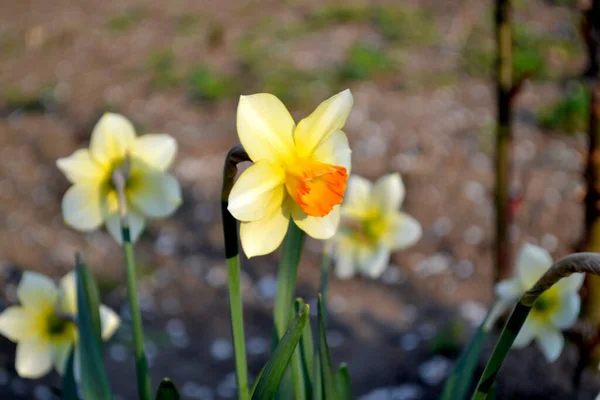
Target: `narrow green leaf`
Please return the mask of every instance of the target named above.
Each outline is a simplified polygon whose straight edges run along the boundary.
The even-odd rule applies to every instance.
[[[179,393],[173,381],[169,378],[163,378],[158,388],[155,400],[179,400],[180,398]]]
[[[274,316],[275,328],[277,332],[277,339],[281,338],[290,320],[290,310],[293,304],[295,285],[296,285],[297,271],[302,251],[304,236],[304,232],[290,219],[288,230],[284,240],[278,273],[278,281],[274,309]],[[277,344],[278,343],[274,343],[274,348]]]
[[[64,375],[62,379],[61,392],[61,400],[79,400],[77,385],[74,375],[74,349],[72,349],[68,358]]]
[[[309,317],[305,326],[298,349],[300,350],[301,358],[301,363],[305,384],[306,398],[311,400],[313,389],[313,355],[314,349],[313,344],[312,331]],[[296,313],[299,313],[304,304],[303,302],[301,308],[299,304],[296,305]]]
[[[324,399],[337,399],[339,398],[336,384],[335,375],[332,364],[330,352],[327,341],[326,332],[326,326],[324,318],[324,309],[322,296],[319,293],[318,298],[318,318],[319,322],[318,329],[318,344],[319,358]]]
[[[303,330],[309,317],[309,306],[305,305],[301,313],[296,316],[289,326],[288,330],[282,338],[268,362],[261,373],[252,395],[252,400],[272,400],[276,393],[281,380],[286,371],[302,335]]]
[[[98,292],[94,280],[86,266],[80,261],[78,256],[76,269],[77,283],[77,318],[79,330],[79,346],[81,361],[81,384],[83,396],[86,400],[103,400],[112,399],[112,395],[101,355],[101,342]]]
[[[310,397],[310,382],[304,372],[302,356],[302,345],[300,340],[294,352],[291,363],[292,369],[292,379],[294,390],[295,400],[308,400]],[[302,299],[296,299],[294,306],[294,313],[296,314],[302,310],[305,304]]]
[[[338,390],[340,400],[352,400],[351,391],[351,381],[349,372],[347,364],[342,363],[336,373],[336,382]]]

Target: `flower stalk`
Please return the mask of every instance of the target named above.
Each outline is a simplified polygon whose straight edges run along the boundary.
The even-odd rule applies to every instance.
[[[550,268],[537,282],[533,287],[523,294],[504,327],[496,345],[486,365],[473,396],[472,400],[486,400],[493,386],[497,375],[521,328],[539,296],[559,281],[575,273],[588,273],[600,277],[600,254],[585,252],[569,255],[554,263]]]
[[[137,287],[136,268],[130,231],[127,215],[127,201],[125,193],[126,177],[127,172],[117,168],[112,175],[112,181],[117,193],[121,225],[121,233],[126,266],[128,295],[132,321],[132,330],[137,377],[138,395],[141,400],[151,400],[151,384],[148,372],[148,365],[146,356],[144,350],[144,344],[142,323],[137,292]]]
[[[225,249],[225,254],[228,272],[229,299],[230,307],[232,335],[234,347],[237,385],[238,389],[238,400],[249,400],[247,364],[243,320],[243,312],[240,277],[237,222],[228,209],[228,201],[237,171],[237,163],[250,160],[242,145],[237,145],[230,150],[226,158],[224,168],[221,204]]]
[[[495,281],[509,277],[511,273],[511,248],[508,238],[508,229],[510,225],[511,215],[509,194],[511,167],[512,127],[511,129],[512,115],[511,99],[513,95],[512,36],[511,17],[511,0],[496,0],[496,41],[497,45],[496,78],[497,111],[496,144],[495,204],[496,218],[495,259]]]

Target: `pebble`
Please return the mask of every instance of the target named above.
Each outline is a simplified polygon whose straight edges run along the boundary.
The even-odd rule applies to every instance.
[[[231,398],[235,396],[236,392],[236,386],[235,373],[228,373],[223,380],[218,384],[217,389],[217,393],[220,397],[225,398]]]
[[[478,302],[472,301],[466,301],[460,305],[459,310],[461,317],[468,321],[473,327],[479,326],[479,325],[487,313],[487,308],[482,304]]]
[[[473,275],[475,268],[474,264],[471,261],[467,260],[461,260],[455,264],[453,269],[456,276],[460,279],[467,279],[471,277]]]
[[[115,361],[119,362],[123,362],[127,359],[128,351],[126,347],[120,344],[116,343],[110,345],[109,350],[109,354],[111,358]]]
[[[359,400],[418,400],[422,398],[423,392],[421,387],[415,384],[405,384],[394,387],[380,388],[360,397]]]
[[[447,236],[452,230],[452,221],[447,217],[443,216],[436,219],[432,225],[432,229],[435,236],[439,237],[439,238]]]
[[[253,355],[260,355],[264,354],[268,351],[269,347],[269,343],[265,338],[256,336],[254,337],[250,337],[247,342],[247,348],[248,354]]]
[[[218,361],[222,361],[227,360],[231,358],[233,354],[233,348],[231,343],[228,339],[222,338],[217,338],[211,345],[210,351],[213,358]]]
[[[396,265],[392,264],[385,270],[381,277],[382,281],[387,284],[400,284],[406,282],[408,277],[406,272]]]
[[[342,333],[336,330],[330,330],[328,331],[327,332],[327,341],[330,348],[335,348],[339,347],[343,345],[345,341],[345,338]]]
[[[51,390],[48,386],[42,385],[36,385],[33,391],[33,398],[36,400],[50,400],[53,398],[53,394]]]
[[[484,237],[484,232],[482,228],[478,226],[472,225],[464,232],[464,239],[467,244],[473,245],[477,245],[481,243]]]
[[[418,367],[418,373],[423,382],[430,386],[435,386],[443,382],[451,370],[451,362],[445,357],[437,355],[425,362]]]
[[[272,275],[267,275],[262,277],[261,277],[257,283],[257,288],[260,296],[266,299],[272,299],[276,296],[277,288],[277,279]]]
[[[214,400],[214,391],[210,387],[204,386],[192,381],[188,381],[183,384],[181,388],[181,392],[183,396],[196,399],[209,400]]]
[[[420,343],[420,338],[418,334],[414,333],[410,332],[412,333],[407,333],[403,335],[400,339],[400,346],[403,351],[407,351],[408,352],[417,349]]]
[[[209,286],[217,288],[224,287],[227,282],[227,275],[224,266],[215,266],[211,267],[206,276],[205,279]]]

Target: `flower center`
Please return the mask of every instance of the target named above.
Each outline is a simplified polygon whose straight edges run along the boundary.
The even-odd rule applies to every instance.
[[[58,315],[54,311],[48,315],[46,322],[48,334],[51,336],[62,335],[67,329],[71,321]]]
[[[376,212],[370,212],[361,217],[345,217],[342,221],[342,229],[344,229],[357,240],[365,243],[374,244],[378,242],[386,229],[386,221]]]
[[[550,288],[539,297],[533,306],[532,312],[536,317],[541,318],[548,318],[550,313],[554,312],[559,305],[560,301],[559,300],[558,294],[554,288]]]
[[[305,213],[311,216],[322,217],[328,214],[334,206],[342,202],[348,176],[346,168],[338,166],[322,163],[307,159],[297,159],[293,164],[289,166],[286,172],[286,180],[285,184],[288,192],[294,201],[299,204]]]

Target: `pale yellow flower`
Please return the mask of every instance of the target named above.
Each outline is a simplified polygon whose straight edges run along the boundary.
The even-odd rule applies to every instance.
[[[395,173],[383,176],[373,184],[364,178],[354,175],[350,176],[345,200],[341,207],[342,217],[342,222],[338,232],[333,239],[334,245],[334,256],[336,260],[336,274],[340,279],[350,278],[357,272],[374,279],[378,278],[388,266],[391,252],[401,250],[414,244],[421,237],[422,229],[418,221],[404,212],[399,211],[405,196],[405,187],[399,174]]]
[[[314,112],[296,125],[288,110],[278,98],[270,94],[260,94],[241,96],[237,113],[237,128],[240,141],[254,164],[241,174],[231,190],[228,209],[235,218],[241,221],[240,236],[243,249],[248,257],[270,253],[280,245],[286,233],[290,218],[307,234],[318,239],[327,239],[334,235],[340,219],[339,205],[343,199],[350,167],[350,150],[346,136],[342,129],[354,103],[350,90],[345,90],[320,104]]]
[[[181,203],[181,192],[179,184],[175,178],[166,172],[174,159],[177,149],[177,143],[171,136],[164,134],[150,134],[137,137],[133,125],[124,117],[118,114],[106,113],[97,123],[92,133],[89,149],[76,150],[71,156],[57,160],[57,166],[73,184],[63,197],[62,209],[65,222],[73,228],[83,231],[95,230],[104,223],[117,242],[121,243],[120,223],[117,194],[112,182],[113,171],[119,167],[127,177],[125,192],[128,204],[128,217],[132,241],[136,240],[144,229],[145,217],[162,218],[171,215]]]
[[[63,374],[72,346],[77,342],[78,336],[76,325],[72,320],[76,318],[77,311],[75,274],[72,272],[63,277],[58,288],[49,277],[37,273],[25,271],[17,289],[17,293],[21,306],[9,306],[0,316],[0,333],[17,344],[15,365],[17,372],[21,377],[34,379],[41,377],[50,372],[53,366],[59,373]],[[102,329],[102,338],[107,341],[114,333],[120,324],[120,320],[116,313],[102,304],[100,310]]]
[[[561,330],[571,327],[575,322],[579,315],[581,299],[578,292],[582,285],[585,274],[577,273],[562,279],[538,298],[512,346],[519,348],[525,347],[534,339],[548,362],[553,362],[558,358],[564,346],[564,339]],[[543,248],[527,243],[521,249],[517,260],[515,277],[498,283],[496,287],[496,293],[501,303],[508,305],[514,305],[524,292],[530,289],[553,264],[552,256]]]

